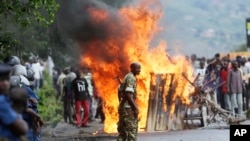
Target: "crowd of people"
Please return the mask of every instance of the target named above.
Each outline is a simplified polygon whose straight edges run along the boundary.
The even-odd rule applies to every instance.
[[[92,77],[90,69],[86,68],[76,68],[72,66],[61,69],[54,69],[53,76],[53,84],[58,93],[57,97],[63,101],[63,114],[64,122],[74,125],[78,128],[81,127],[89,127],[88,123],[100,118],[100,123],[104,123],[105,117],[102,109],[103,103],[102,99],[99,94]]]
[[[40,89],[37,87],[36,82],[37,79],[35,75],[35,70],[32,65],[36,64],[34,56],[30,58],[26,65],[22,65],[19,57],[15,56],[11,56],[4,59],[0,65],[0,120],[0,140],[23,141],[41,141],[42,137],[41,136],[41,128],[43,124],[43,120],[41,118],[38,111],[38,102],[39,98],[36,92]],[[38,71],[38,72],[40,76],[40,72]]]
[[[43,121],[39,114],[38,108],[39,94],[39,90],[43,84],[44,63],[36,56],[32,56],[26,61],[21,61],[19,57],[15,56],[10,56],[1,61],[0,66],[0,136],[0,140],[23,141],[41,141],[42,138],[41,133]],[[99,95],[89,70],[71,66],[63,69],[54,70],[53,77],[54,87],[57,91],[56,100],[62,99],[63,103],[63,112],[62,116],[65,122],[76,126],[77,128],[82,127],[89,127],[88,123],[93,121],[96,118],[100,118],[100,123],[104,123],[105,117],[102,109],[103,103],[102,99]]]
[[[248,110],[250,106],[250,87],[249,83],[250,77],[250,59],[245,56],[237,56],[234,58],[230,58],[230,55],[221,56],[219,53],[216,53],[213,58],[207,59],[204,57],[198,57],[194,54],[189,58],[194,69],[195,84],[201,91],[204,94],[211,100],[215,103],[219,105],[224,109],[229,111],[231,116],[239,117],[243,117],[245,116],[244,112]]]

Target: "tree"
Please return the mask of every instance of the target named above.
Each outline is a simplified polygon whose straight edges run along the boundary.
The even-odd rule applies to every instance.
[[[234,51],[237,52],[242,52],[247,51],[247,48],[246,43],[244,43],[236,47]]]
[[[0,52],[1,50],[0,57],[1,60],[7,56],[15,54],[16,55],[21,56],[31,50],[35,51],[39,48],[43,47],[42,48],[46,47],[47,41],[45,34],[43,33],[47,28],[54,20],[54,16],[59,6],[56,0],[10,0],[12,1],[6,0],[1,0],[0,3]]]

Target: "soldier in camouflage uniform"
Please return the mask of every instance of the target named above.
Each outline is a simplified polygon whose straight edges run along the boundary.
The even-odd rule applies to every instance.
[[[121,84],[123,88],[123,92],[121,96],[121,99],[118,110],[119,118],[118,125],[117,129],[119,134],[117,141],[135,141],[137,140],[138,120],[138,112],[139,114],[138,108],[136,102],[135,103],[137,93],[136,90],[136,80],[135,76],[139,74],[141,70],[141,66],[139,63],[135,62],[130,65],[131,72],[130,72],[126,75],[122,84]]]

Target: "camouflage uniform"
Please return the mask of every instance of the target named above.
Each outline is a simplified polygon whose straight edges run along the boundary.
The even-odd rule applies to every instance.
[[[125,96],[124,94],[125,92],[132,92],[134,100],[136,99],[136,79],[134,75],[130,72],[125,76],[123,84],[124,85],[124,93],[123,92],[122,97],[122,99],[119,105],[118,111],[119,117],[118,125],[117,129],[119,134],[117,141],[127,141],[125,140],[132,141],[136,141],[137,139],[138,120],[134,115],[134,111],[129,103],[125,98]]]

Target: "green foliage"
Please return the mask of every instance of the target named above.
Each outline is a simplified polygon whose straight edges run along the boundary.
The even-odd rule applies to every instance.
[[[10,0],[12,1],[7,0],[4,0],[0,1],[0,14],[6,18],[12,17],[11,18],[18,23],[23,26],[28,26],[33,22],[38,22],[42,23],[47,26],[53,22],[54,18],[54,14],[57,10],[59,6],[56,0]]]
[[[44,82],[43,86],[39,91],[39,98],[40,96],[39,104],[38,108],[41,116],[42,118],[45,122],[49,122],[53,125],[52,126],[56,125],[62,118],[62,102],[61,104],[60,100],[56,99],[56,95],[57,93],[55,89],[53,88],[52,79],[46,71],[44,77]]]
[[[246,44],[242,44],[238,46],[237,46],[235,50],[235,52],[242,52],[247,51],[247,47]]]
[[[21,58],[23,54],[28,54],[32,53],[36,55],[40,55],[37,53],[43,53],[47,51],[48,41],[49,40],[48,33],[48,27],[54,21],[55,17],[55,13],[59,7],[59,3],[57,3],[57,0],[1,0],[0,3],[0,52],[1,50],[0,57],[1,60],[9,55],[17,55]]]
[[[11,33],[3,33],[5,34],[0,34],[0,58],[5,58],[11,54],[12,54],[13,51],[17,49],[19,44],[16,40],[12,38],[13,36],[13,34]]]

